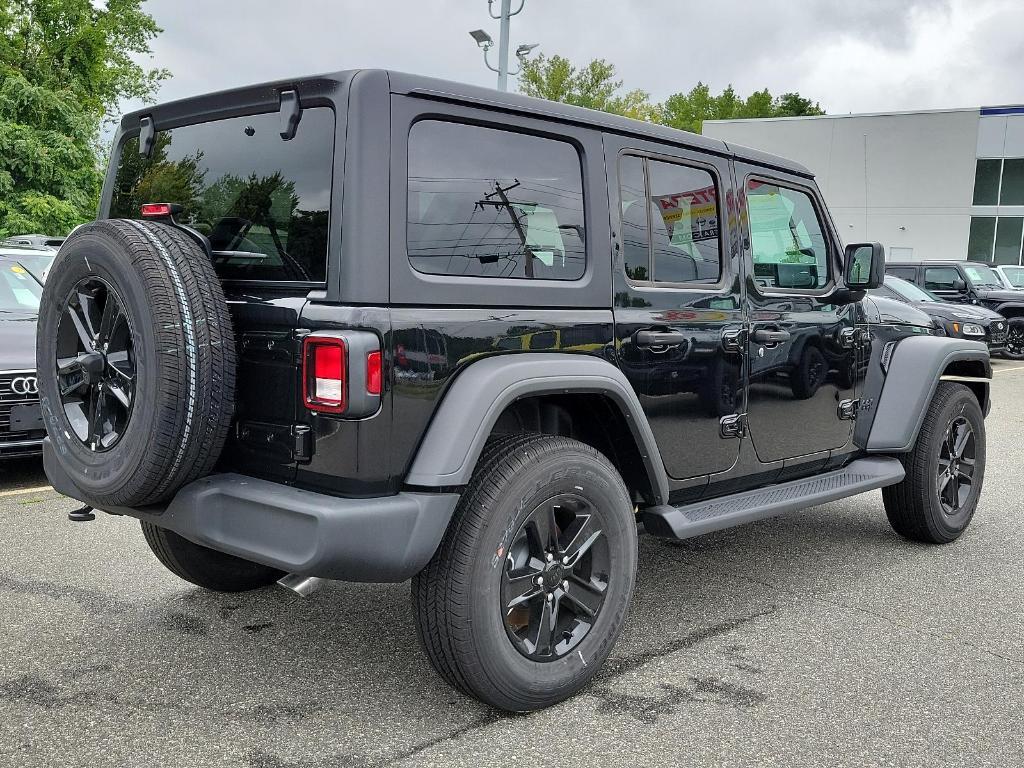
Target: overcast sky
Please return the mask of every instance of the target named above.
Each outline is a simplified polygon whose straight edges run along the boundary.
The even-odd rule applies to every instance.
[[[537,42],[544,53],[565,55],[576,64],[603,57],[615,64],[627,87],[648,90],[657,101],[704,80],[716,91],[731,83],[742,95],[767,86],[774,94],[794,90],[819,102],[830,113],[961,107],[1024,102],[1024,0],[621,0],[526,0],[525,10],[512,20],[512,45]],[[495,83],[468,31],[481,27],[498,38],[498,23],[487,16],[487,0],[148,0],[145,7],[166,31],[154,42],[153,66],[168,67],[174,75],[157,96],[161,101],[264,80],[351,68],[384,67],[491,86]]]

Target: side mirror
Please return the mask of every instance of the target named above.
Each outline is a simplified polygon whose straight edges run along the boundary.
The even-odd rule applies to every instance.
[[[884,248],[878,243],[847,244],[845,251],[845,260],[844,275],[846,288],[857,291],[878,288],[883,284],[885,273]]]
[[[953,290],[954,290],[960,293],[966,293],[967,289],[967,285],[965,281],[960,277],[956,277],[953,281]]]

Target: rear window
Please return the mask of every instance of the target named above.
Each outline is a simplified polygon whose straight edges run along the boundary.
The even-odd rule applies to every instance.
[[[277,112],[215,121],[157,132],[151,157],[139,156],[137,136],[123,143],[109,215],[114,218],[140,218],[140,205],[151,202],[178,203],[185,209],[177,220],[198,230],[210,239],[215,255],[215,269],[222,279],[317,282],[326,280],[329,214],[331,191],[335,121],[333,111],[326,107],[304,108],[296,134],[289,142],[280,137],[280,117]]]

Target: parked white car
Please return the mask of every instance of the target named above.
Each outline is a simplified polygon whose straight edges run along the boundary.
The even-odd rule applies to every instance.
[[[1024,266],[1010,265],[1000,265],[994,267],[1005,287],[1011,289],[1020,290],[1024,290]]]

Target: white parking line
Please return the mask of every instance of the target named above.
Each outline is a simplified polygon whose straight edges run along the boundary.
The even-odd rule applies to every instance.
[[[49,485],[43,486],[6,491],[0,492],[0,497],[6,497],[18,495],[22,495],[44,491],[54,490]]]
[[[999,367],[994,367],[992,372],[997,373],[1010,372],[1015,371],[1024,370],[1024,366],[1016,366],[1007,368]]]

